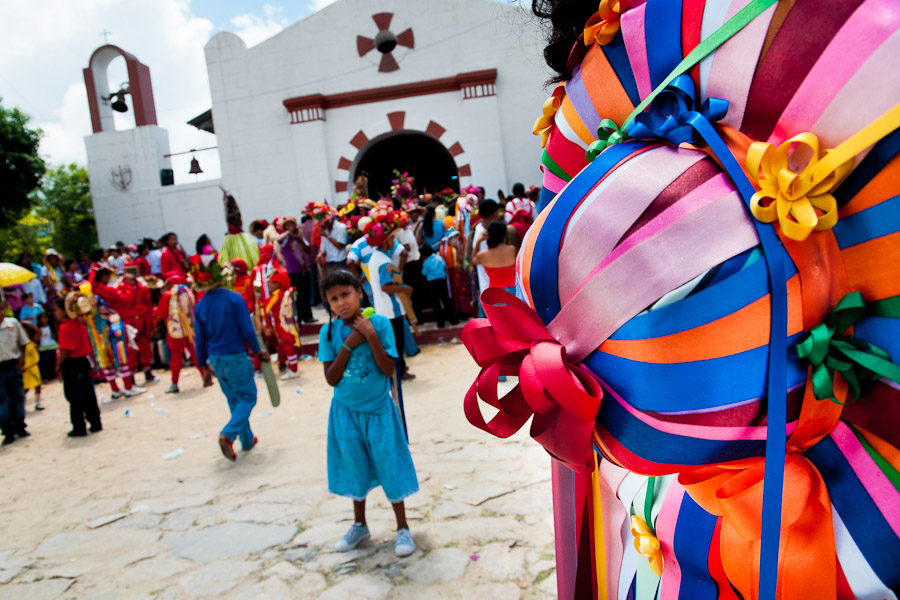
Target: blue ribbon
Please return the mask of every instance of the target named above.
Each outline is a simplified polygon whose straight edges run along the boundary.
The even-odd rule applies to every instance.
[[[781,245],[773,227],[759,222],[751,216],[758,233],[767,268],[771,303],[771,320],[767,380],[768,415],[762,517],[759,599],[768,600],[776,597],[786,447],[787,313],[787,298],[785,268],[780,249]],[[749,210],[750,201],[755,191],[735,158],[712,124],[727,114],[728,101],[714,98],[707,99],[698,111],[694,83],[687,74],[674,79],[626,129],[629,136],[639,139],[662,138],[674,144],[705,142],[711,154],[716,157],[733,182]]]
[[[626,128],[627,135],[633,139],[649,140],[662,138],[677,146],[683,143],[699,144],[700,140],[698,132],[688,121],[697,113],[709,122],[717,122],[728,113],[728,101],[716,98],[707,98],[698,110],[696,106],[694,81],[689,75],[680,75],[666,88],[660,92],[645,112],[639,114]]]

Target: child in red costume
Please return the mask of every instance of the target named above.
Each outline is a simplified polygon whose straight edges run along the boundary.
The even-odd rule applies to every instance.
[[[92,268],[89,278],[92,294],[104,302],[109,312],[109,322],[115,322],[122,319],[122,315],[128,311],[134,302],[134,296],[129,288],[119,289],[108,285],[112,275],[112,269],[104,263],[96,263]],[[137,350],[126,343],[127,364],[118,364],[118,376],[122,378],[124,386],[124,392],[120,391],[116,382],[117,370],[114,366],[101,369],[100,375],[110,384],[112,398],[116,399],[122,396],[130,397],[143,393],[147,389],[135,385],[131,365],[137,362]]]
[[[279,369],[283,372],[287,371],[286,363],[287,357],[280,352],[274,329],[274,324],[270,315],[266,313],[265,308],[271,297],[266,283],[271,271],[280,267],[280,263],[271,244],[261,246],[259,261],[252,271],[251,275],[254,288],[256,290],[253,317],[255,327],[262,333],[264,343],[269,353],[273,354],[278,350]],[[262,377],[258,355],[254,355],[254,367],[257,377]]]
[[[137,352],[133,353],[129,352],[129,366],[133,374],[138,372],[138,362],[143,369],[146,384],[157,380],[151,373],[152,360],[151,339],[155,322],[153,318],[153,307],[149,288],[136,276],[140,271],[140,265],[137,261],[126,263],[124,267],[125,273],[117,288],[121,292],[131,293],[133,300],[128,306],[123,307],[120,314],[124,323],[136,329],[135,340],[137,347]]]
[[[234,268],[233,291],[241,295],[245,302],[252,317],[256,303],[256,298],[253,286],[253,279],[248,272],[248,267],[245,261],[240,258],[235,258],[230,261]]]
[[[189,352],[192,362],[194,356],[193,317],[195,302],[194,294],[187,285],[186,279],[177,273],[170,273],[167,277],[165,282],[166,290],[162,295],[156,310],[156,318],[162,320],[166,328],[166,339],[170,357],[169,361],[172,383],[165,393],[179,393],[178,382],[183,363],[185,350]],[[200,370],[202,377],[204,371]]]
[[[295,290],[290,285],[290,280],[287,272],[280,268],[272,271],[268,281],[268,288],[271,293],[271,297],[265,307],[266,314],[270,316],[273,322],[278,344],[278,350],[279,356],[283,355],[287,358],[288,370],[280,378],[284,380],[291,379],[298,377],[297,366],[297,348],[299,344],[299,333],[296,320],[294,298]]]

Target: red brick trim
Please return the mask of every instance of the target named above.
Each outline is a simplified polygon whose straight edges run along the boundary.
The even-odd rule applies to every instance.
[[[430,121],[425,129],[426,133],[438,139],[442,136],[446,129],[434,121]]]
[[[379,13],[371,16],[379,30],[389,29],[390,25],[393,15],[393,13]]]
[[[399,111],[397,112],[389,113],[387,117],[390,123],[392,130],[399,130],[403,129],[405,118],[405,111]]]
[[[412,28],[409,28],[404,31],[396,36],[397,42],[398,45],[413,49],[415,45],[415,41],[413,32]]]
[[[149,68],[139,61],[136,57],[116,46],[107,44],[96,49],[89,59],[88,67],[82,70],[85,83],[93,132],[98,133],[102,131],[102,122],[100,112],[100,98],[96,90],[93,69],[93,64],[98,55],[111,51],[125,58],[136,127],[157,124],[157,118]]]
[[[307,107],[311,98],[321,98],[324,110],[368,103],[463,90],[465,99],[494,95],[497,69],[490,69],[481,71],[460,74],[450,77],[367,89],[323,96],[319,94],[285,99],[283,103],[289,112],[298,106]]]
[[[347,158],[342,156],[339,161],[338,165],[338,169],[343,170],[349,170],[352,165],[352,161]]]
[[[471,176],[471,169],[469,164],[458,167],[457,172],[457,176],[462,177]]]
[[[455,142],[448,150],[453,157],[455,157],[464,152],[463,148],[459,142]]]
[[[335,192],[338,193],[346,192],[348,189],[348,183],[345,181],[335,181]]]
[[[374,41],[372,38],[367,38],[363,36],[357,35],[357,47],[360,58],[375,48]]]
[[[351,139],[350,144],[357,148],[359,150],[368,142],[368,138],[364,132],[361,130]]]

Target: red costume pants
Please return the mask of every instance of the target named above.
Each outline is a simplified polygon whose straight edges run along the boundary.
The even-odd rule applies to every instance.
[[[287,343],[279,339],[278,342],[278,348],[279,362],[281,362],[284,357],[290,371],[297,372],[298,368],[298,361],[297,348],[291,343]]]
[[[167,334],[167,343],[170,355],[169,363],[172,383],[177,385],[184,360],[184,352],[187,350],[192,363],[195,363],[194,358],[194,349],[187,338],[176,339]],[[202,376],[202,368],[200,371]]]
[[[125,320],[126,325],[134,327],[137,331],[135,338],[135,342],[137,346],[136,353],[133,348],[128,347],[129,367],[132,374],[136,373],[140,370],[139,365],[145,370],[149,370],[152,364],[152,359],[151,340],[153,325],[151,315],[143,315],[139,317],[133,317]]]

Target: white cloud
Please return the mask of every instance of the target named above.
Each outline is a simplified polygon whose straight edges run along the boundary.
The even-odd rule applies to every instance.
[[[277,34],[287,25],[287,21],[282,15],[282,8],[266,4],[263,8],[264,16],[247,13],[239,15],[231,19],[231,24],[236,28],[233,32],[242,38],[248,47],[255,45]]]
[[[314,12],[320,10],[328,5],[332,4],[337,0],[311,0],[310,5],[311,3],[311,8]]]
[[[186,121],[211,107],[203,47],[213,33],[213,23],[191,14],[188,0],[44,0],[40,2],[3,2],[4,19],[0,19],[0,39],[4,39],[4,52],[0,54],[0,96],[6,106],[17,106],[33,117],[32,123],[46,131],[40,149],[51,165],[74,161],[84,164],[86,160],[83,139],[91,130],[82,73],[93,51],[104,42],[99,31],[110,30],[109,42],[134,55],[150,68],[159,125],[168,130],[171,152],[216,145],[215,137],[187,125]],[[219,176],[218,154],[214,151],[198,154],[207,178]],[[186,176],[191,156],[172,157],[177,182],[190,182],[194,178]],[[126,78],[123,61],[116,59],[108,72],[111,89],[116,89]],[[133,126],[133,113],[129,112],[118,121],[126,126]]]

